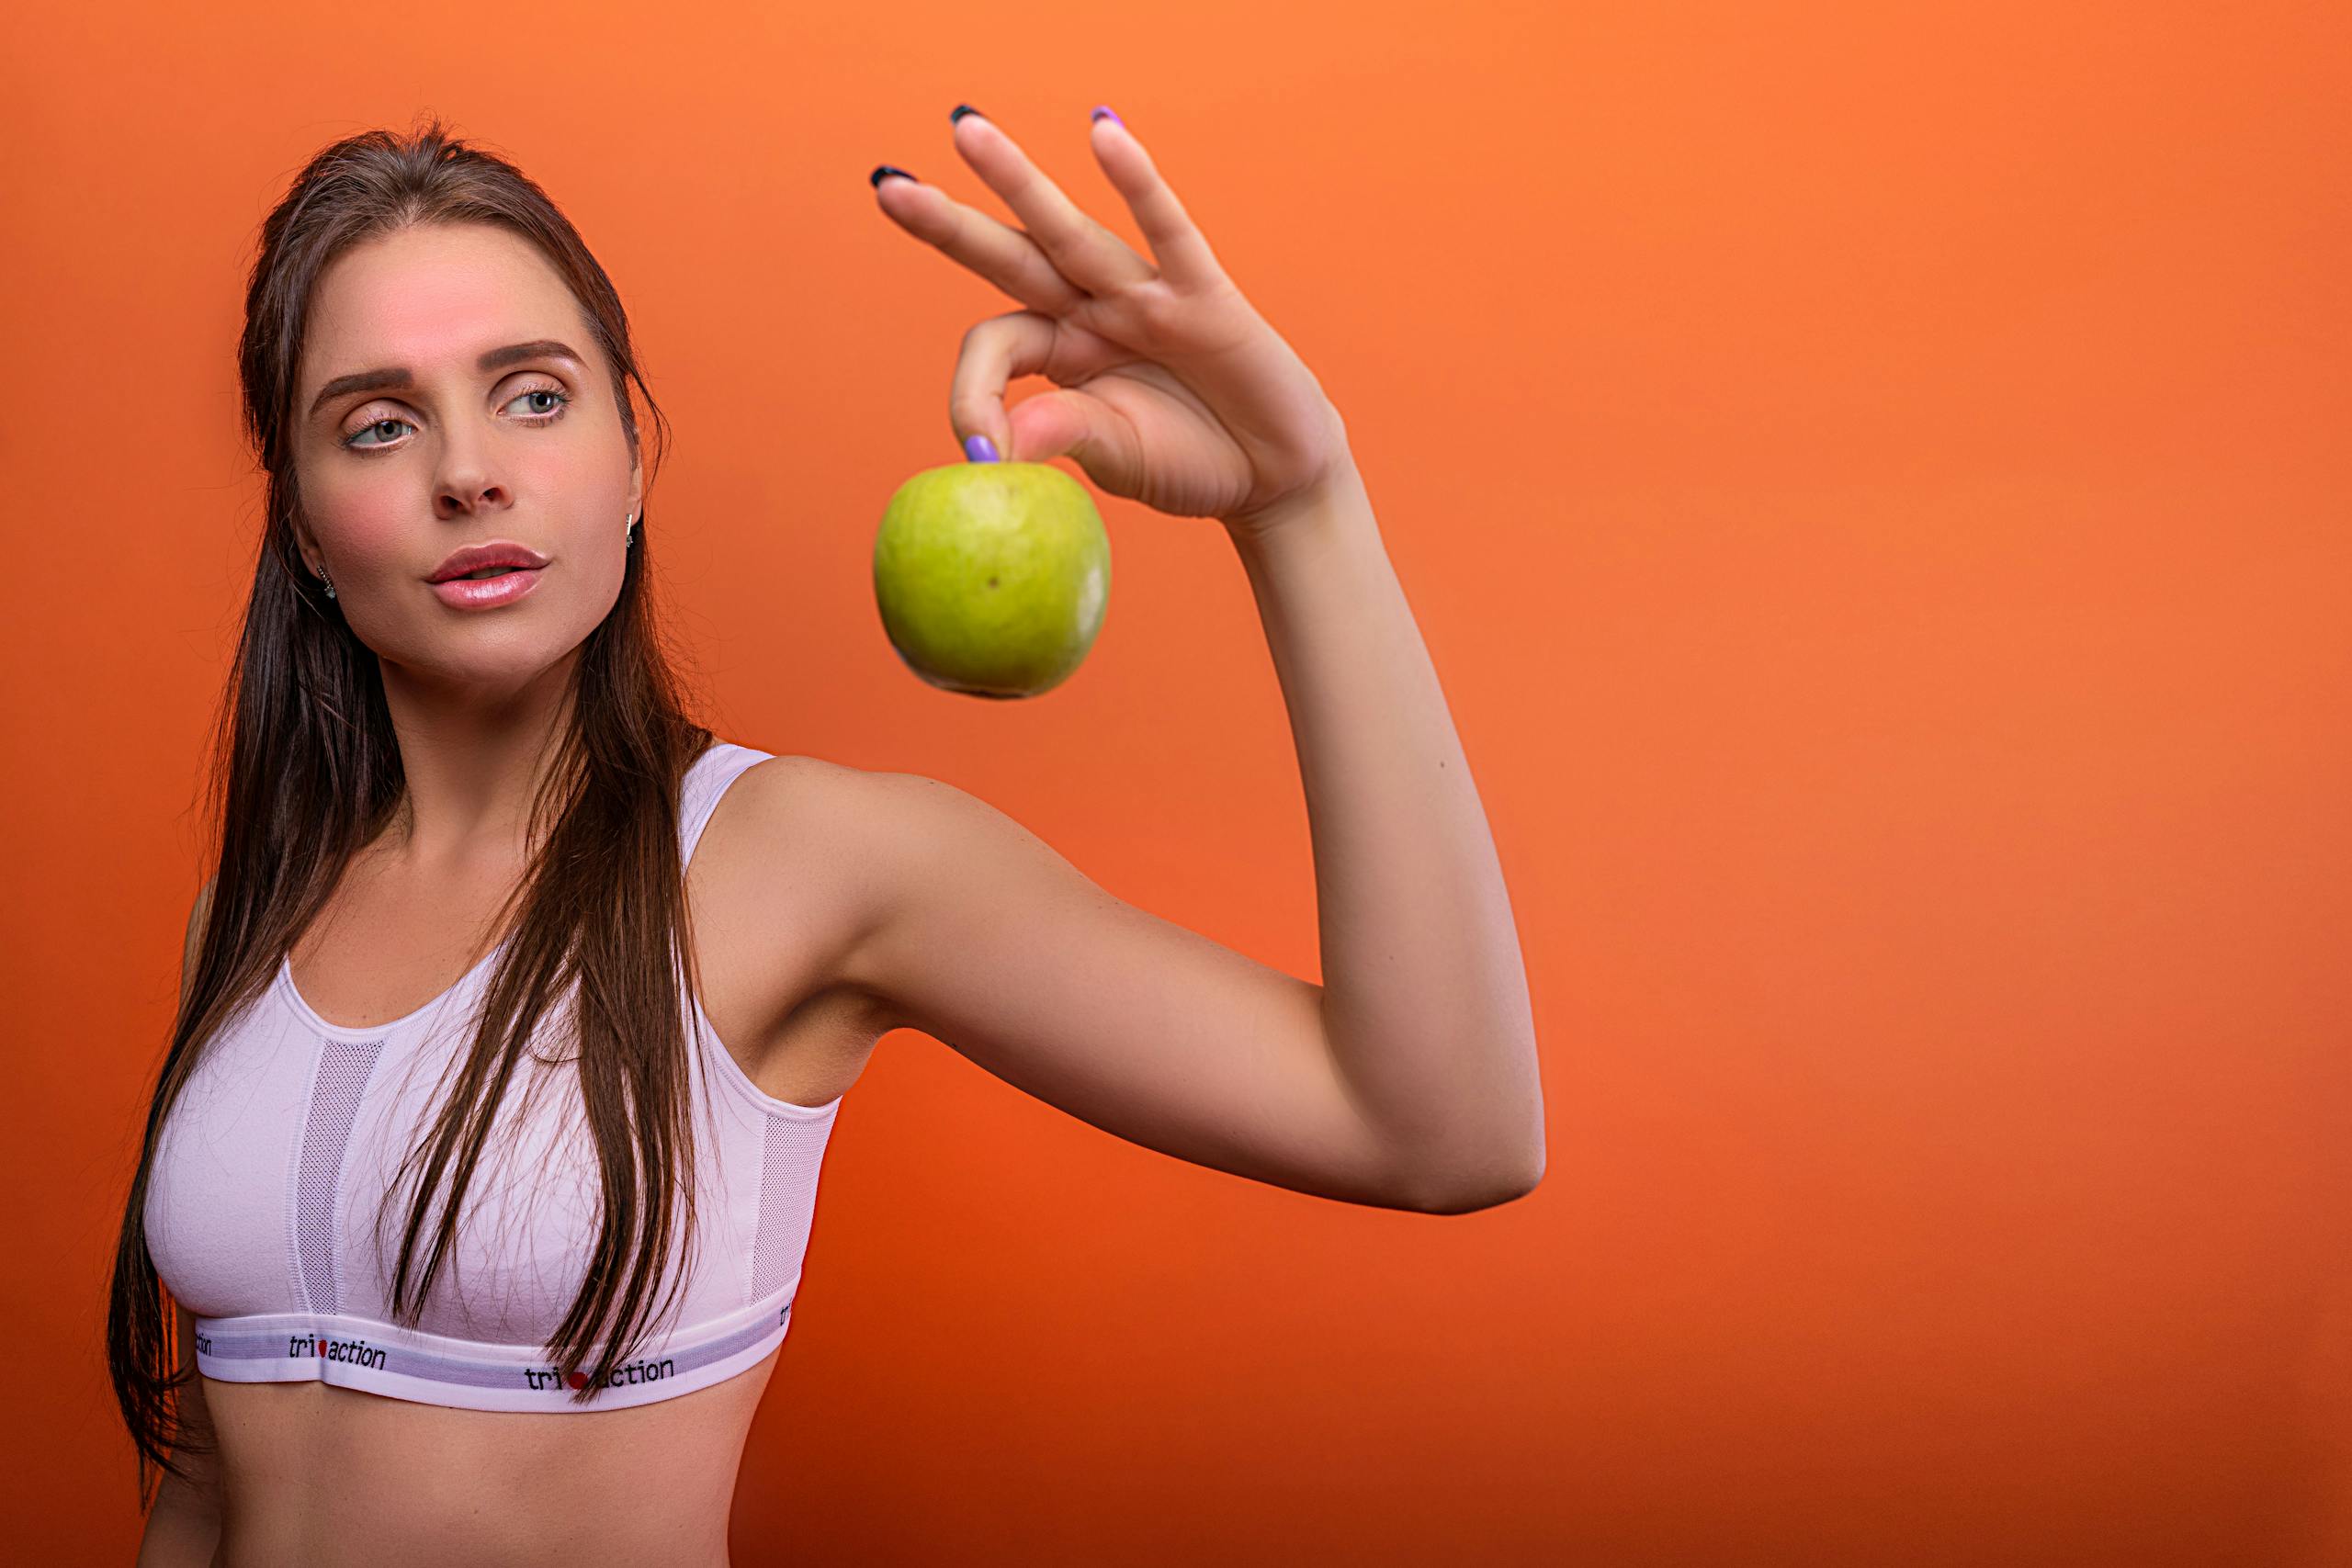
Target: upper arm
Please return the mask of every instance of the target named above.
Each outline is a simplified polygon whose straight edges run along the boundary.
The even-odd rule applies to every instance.
[[[961,789],[915,773],[830,770],[835,830],[855,842],[868,916],[843,963],[845,980],[877,998],[892,1023],[931,1034],[1003,1080],[1104,1131],[1176,1157],[1300,1191],[1386,1208],[1423,1207],[1399,1146],[1367,1120],[1348,1089],[1324,1025],[1321,989],[1113,897],[1014,819]]]
[[[195,1334],[192,1311],[175,1301],[173,1304],[176,1325],[176,1370],[187,1375],[177,1393],[178,1418],[184,1430],[204,1448],[201,1451],[190,1451],[177,1440],[170,1443],[172,1461],[190,1472],[192,1479],[185,1481],[167,1469],[156,1499],[158,1507],[167,1501],[202,1514],[217,1515],[221,1496],[214,1433],[200,1376],[195,1370]]]
[[[212,1429],[201,1376],[196,1371],[194,1315],[189,1308],[175,1300],[172,1303],[175,1325],[176,1371],[187,1375],[177,1395],[180,1420],[202,1441],[211,1441]],[[215,1456],[210,1452],[183,1453],[175,1446],[173,1457],[197,1475],[197,1483],[192,1486],[166,1472],[163,1486],[175,1497],[206,1509],[218,1507],[219,1483]],[[183,1003],[208,921],[213,889],[213,880],[208,879],[198,896],[190,914],[184,946],[181,988]]]

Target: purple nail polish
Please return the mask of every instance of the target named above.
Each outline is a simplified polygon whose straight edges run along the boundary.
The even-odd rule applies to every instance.
[[[1107,117],[1124,127],[1125,122],[1114,111],[1105,105],[1096,107],[1091,112],[1091,120]]]
[[[998,453],[988,436],[983,434],[975,434],[967,438],[965,444],[965,450],[969,460],[975,462],[993,462],[1001,460]]]

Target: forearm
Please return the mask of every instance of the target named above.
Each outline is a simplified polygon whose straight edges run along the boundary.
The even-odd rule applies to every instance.
[[[1391,1133],[1432,1191],[1495,1202],[1521,1194],[1541,1176],[1544,1145],[1540,1078],[1524,963],[1492,836],[1431,661],[1382,541],[1360,474],[1351,464],[1329,489],[1271,525],[1229,529],[1255,594],[1295,739],[1310,827],[1317,897],[1325,1025],[1343,1074],[1368,1117]]]

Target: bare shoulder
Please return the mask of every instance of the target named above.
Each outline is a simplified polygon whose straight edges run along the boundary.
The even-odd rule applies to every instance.
[[[748,834],[756,836],[758,859],[770,875],[779,869],[818,874],[837,895],[855,892],[859,869],[866,865],[874,835],[884,828],[889,806],[887,780],[901,775],[882,773],[810,755],[785,753],[766,758],[746,770],[723,796],[707,832],[718,829],[720,814],[741,796],[732,813]]]
[[[192,977],[197,956],[201,949],[208,929],[216,877],[208,876],[194,901],[185,931],[181,982],[183,1002]]]
[[[723,925],[736,929],[747,952],[804,954],[805,963],[786,963],[788,1007],[812,990],[820,992],[851,983],[851,955],[886,908],[885,866],[875,848],[888,839],[888,775],[806,754],[779,753],[746,768],[720,798],[695,853],[689,879]]]
[[[1010,849],[1033,874],[1042,863],[1073,879],[1076,870],[1012,818],[966,790],[921,773],[863,768],[810,756],[779,754],[747,769],[736,786],[748,794],[740,822],[746,841],[740,851],[722,850],[753,882],[730,896],[735,907],[757,909],[772,930],[787,918],[790,902],[822,906],[825,931],[812,939],[825,950],[824,986],[857,992],[888,1012],[891,1028],[920,1023],[900,976],[883,960],[916,908],[942,902],[985,918],[1005,908],[1007,864],[1000,859],[975,861],[975,852]]]

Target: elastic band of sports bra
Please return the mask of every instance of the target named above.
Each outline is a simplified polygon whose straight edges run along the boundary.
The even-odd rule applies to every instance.
[[[722,1319],[673,1334],[613,1369],[605,1385],[584,1404],[574,1397],[593,1372],[593,1359],[567,1381],[543,1348],[483,1345],[353,1314],[288,1313],[220,1319],[195,1318],[197,1369],[208,1378],[240,1382],[316,1381],[418,1402],[480,1409],[584,1413],[650,1403],[724,1381],[760,1361],[786,1335],[797,1278],[766,1298]]]

